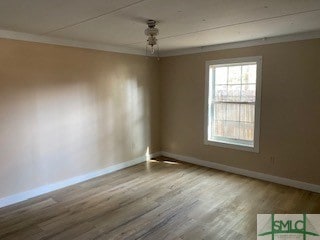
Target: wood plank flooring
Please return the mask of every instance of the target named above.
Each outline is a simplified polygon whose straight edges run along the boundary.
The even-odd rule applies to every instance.
[[[313,193],[224,172],[184,163],[180,163],[168,158],[161,157],[155,160],[144,163],[54,192],[11,206],[0,209],[0,239],[74,239],[78,240],[97,239],[181,239],[221,239],[225,240],[256,239],[256,213],[320,213],[320,194]]]

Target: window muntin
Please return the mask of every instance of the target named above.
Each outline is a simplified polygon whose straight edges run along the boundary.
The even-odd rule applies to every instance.
[[[260,81],[261,61],[261,57],[252,57],[246,60],[247,59],[234,59],[226,60],[227,63],[224,63],[225,60],[219,61],[213,61],[207,62],[207,117],[207,126],[206,143],[219,143],[223,145],[231,145],[242,146],[244,150],[258,151],[258,136],[259,116],[257,116],[257,112],[260,101],[257,102],[257,92],[260,96]]]

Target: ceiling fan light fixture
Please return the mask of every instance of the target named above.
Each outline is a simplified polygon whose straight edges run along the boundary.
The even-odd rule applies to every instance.
[[[149,36],[147,41],[149,45],[151,45],[152,46],[157,44],[157,40],[156,37],[152,36]]]
[[[159,58],[159,45],[158,45],[156,36],[159,34],[159,29],[156,28],[156,21],[154,20],[148,20],[147,23],[148,28],[146,29],[145,30],[145,35],[148,36],[147,40],[146,51],[146,55],[148,55],[148,48],[150,49],[150,53],[153,54],[154,54],[156,49],[157,53],[157,54]]]
[[[145,35],[150,36],[157,36],[159,34],[159,30],[156,28],[147,28],[145,31]]]

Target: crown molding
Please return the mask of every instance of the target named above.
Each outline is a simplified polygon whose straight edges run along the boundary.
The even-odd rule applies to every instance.
[[[138,55],[145,55],[145,50],[132,49],[128,47],[122,46],[117,46],[81,41],[66,39],[50,37],[46,36],[6,30],[0,30],[0,38],[24,41],[57,45],[88,49],[98,50],[102,51]],[[247,47],[263,45],[286,42],[314,39],[320,38],[320,31],[315,31],[313,32],[305,32],[303,33],[286,35],[274,37],[270,37],[252,40],[229,43],[198,47],[174,50],[164,51],[160,52],[160,57],[166,57],[202,53],[214,51],[230,49]]]
[[[166,57],[184,55],[200,53],[222,50],[238,48],[248,47],[278,43],[297,41],[305,40],[314,39],[320,38],[320,31],[316,31],[312,32],[307,32],[296,34],[285,35],[273,37],[269,37],[251,40],[229,43],[198,47],[183,49],[179,50],[163,51],[160,53],[160,57]]]
[[[145,50],[140,50],[133,49],[126,47],[109,45],[105,44],[93,43],[82,41],[73,40],[58,38],[50,37],[42,35],[31,34],[27,33],[4,30],[0,30],[0,38],[25,41],[32,42],[50,44],[56,45],[73,47],[80,48],[97,50],[111,52],[130,54],[137,55],[145,55]]]

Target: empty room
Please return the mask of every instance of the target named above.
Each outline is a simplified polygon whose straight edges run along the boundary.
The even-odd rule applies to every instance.
[[[46,0],[0,0],[0,240],[17,240],[90,240],[137,239],[160,240],[263,240],[320,239],[320,0]]]

